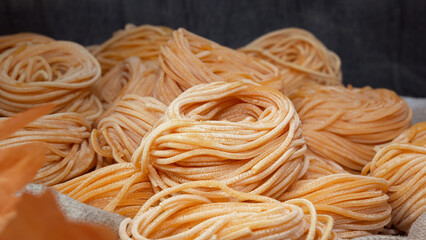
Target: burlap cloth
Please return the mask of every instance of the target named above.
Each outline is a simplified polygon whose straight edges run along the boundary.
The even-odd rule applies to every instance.
[[[117,234],[120,222],[125,218],[123,216],[102,210],[83,204],[62,194],[55,191],[59,206],[67,217],[72,220],[83,222],[88,222],[105,225],[113,229]],[[408,235],[409,236],[389,236],[379,235],[357,238],[355,240],[383,240],[387,239],[392,240],[397,240],[401,239],[410,240],[426,240],[426,211],[416,221],[412,226]],[[426,99],[413,98],[409,97],[404,97],[404,98],[413,110],[413,124],[422,121],[426,121]],[[25,191],[35,193],[40,193],[46,188],[42,185],[30,184],[26,186]]]

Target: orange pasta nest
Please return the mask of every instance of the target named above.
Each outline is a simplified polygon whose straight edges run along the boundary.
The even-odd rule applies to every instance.
[[[130,163],[118,163],[94,171],[61,184],[55,185],[55,189],[83,203],[102,209],[120,214],[127,217],[134,217],[144,203],[154,194],[151,183],[142,174],[140,170],[136,168]]]
[[[406,102],[392,91],[384,89],[373,89],[369,87],[359,88],[346,88],[342,86],[323,86],[316,84],[307,84],[290,96],[302,121],[303,135],[309,150],[323,158],[332,160],[348,169],[359,171],[374,158],[374,145],[383,144],[391,141],[409,126],[412,118],[412,111]]]
[[[201,180],[220,180],[237,190],[274,197],[278,197],[294,182],[304,174],[308,165],[304,155],[306,149],[305,142],[301,134],[300,121],[290,100],[279,92],[269,88],[241,82],[226,83],[222,81],[208,84],[201,84],[191,88],[183,93],[169,105],[162,122],[144,137],[139,147],[132,156],[132,162],[144,172],[148,173],[153,186],[163,189],[186,182]]]
[[[239,52],[225,47],[183,29],[179,29],[173,32],[173,37],[169,43],[162,48],[159,60],[161,68],[165,75],[159,79],[156,88],[156,97],[165,103],[168,104],[186,89],[199,84],[221,81],[247,81],[257,83],[278,89],[282,89],[282,82],[280,73],[276,67],[266,62]]]
[[[91,128],[90,124],[82,115],[75,113],[58,113],[47,115],[29,124],[24,128],[17,131],[9,137],[0,142],[0,147],[10,147],[31,142],[41,141],[47,143],[48,152],[46,157],[47,161],[39,171],[33,181],[35,183],[42,183],[50,186],[73,178],[89,171],[96,164],[95,153],[89,145],[89,140]]]
[[[312,202],[317,212],[321,214],[326,214],[332,216],[334,220],[334,229],[338,236],[342,238],[353,238],[379,232],[386,225],[391,221],[391,206],[387,203],[388,197],[386,194],[390,185],[384,179],[342,173],[344,174],[335,174],[322,177],[312,180],[301,180],[292,185],[290,189],[281,196],[280,200],[287,200],[295,198],[303,198]]]
[[[54,40],[48,37],[39,34],[31,33],[18,33],[16,34],[7,35],[3,36],[0,36],[0,54],[6,50],[16,47],[23,44],[39,44],[46,43],[54,41]]]
[[[117,31],[109,40],[105,41],[102,45],[95,47],[91,50],[93,54],[98,60],[102,68],[102,72],[105,73],[125,59],[132,56],[136,56],[145,61],[157,61],[161,46],[165,45],[171,37],[172,29],[165,27],[160,27],[149,25],[135,26],[131,24],[127,24],[124,30]]]
[[[133,94],[127,94],[118,101],[111,110],[110,115],[103,118],[98,124],[97,129],[92,130],[91,139],[91,144],[95,151],[101,156],[105,158],[112,158],[117,162],[130,162],[134,152],[139,146],[144,136],[165,113],[167,106],[156,99],[151,97],[143,97]]]
[[[326,215],[317,215],[315,209],[308,200],[296,199],[281,203],[273,199],[253,194],[244,194],[227,187],[223,182],[213,181],[198,181],[179,185],[160,192],[153,196],[143,205],[135,218],[124,220],[121,224],[119,232],[121,239],[253,239],[336,239],[336,235],[332,231],[333,219]],[[234,201],[214,202],[205,195],[188,194],[184,192],[192,188],[218,188]],[[307,209],[305,214],[302,208]]]
[[[390,186],[388,193],[389,197],[389,202],[392,207],[392,219],[391,223],[402,231],[408,232],[413,222],[422,214],[426,211],[426,122],[420,122],[404,132],[393,141],[379,149],[371,163],[367,164],[363,170],[363,174],[371,173],[369,175],[375,177],[384,179],[389,182]]]
[[[316,82],[327,85],[340,85],[342,81],[341,66],[340,58],[333,52],[329,50],[311,33],[302,29],[294,28],[287,28],[275,31],[266,34],[253,41],[239,50],[251,56],[266,60],[279,68],[281,72],[285,86],[284,89],[286,93],[290,94],[300,87],[305,82]]]
[[[9,116],[46,103],[54,103],[56,107],[53,112],[76,112],[81,114],[91,120],[95,120],[102,112],[102,107],[98,99],[90,93],[90,88],[100,76],[100,68],[99,64],[93,56],[82,47],[75,43],[63,41],[52,41],[41,44],[22,44],[16,47],[3,52],[0,56],[0,115]]]

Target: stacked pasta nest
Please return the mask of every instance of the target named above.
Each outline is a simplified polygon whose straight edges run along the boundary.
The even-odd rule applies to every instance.
[[[33,181],[45,184],[81,202],[129,217],[120,224],[120,239],[332,239],[408,232],[412,223],[426,210],[425,172],[426,168],[426,122],[410,127],[412,111],[404,100],[388,89],[343,87],[339,58],[310,33],[301,29],[283,29],[264,35],[238,50],[228,48],[183,29],[173,30],[166,27],[128,25],[102,44],[85,48],[75,43],[55,40],[41,35],[26,33],[0,37],[0,115],[5,119],[21,111],[48,103],[55,103],[53,112],[28,125],[0,143],[0,148],[36,141],[46,142],[48,146],[47,161]]]

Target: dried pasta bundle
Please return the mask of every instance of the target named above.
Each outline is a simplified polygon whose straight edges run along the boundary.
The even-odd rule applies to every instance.
[[[161,68],[165,75],[158,82],[156,88],[156,97],[165,103],[168,104],[180,94],[187,89],[198,84],[220,81],[249,81],[280,89],[282,88],[282,83],[281,76],[278,69],[265,61],[249,56],[243,53],[223,46],[194,34],[181,28],[173,32],[173,38],[166,46],[162,48],[159,60]]]
[[[98,47],[92,48],[93,54],[98,60],[102,68],[104,74],[116,65],[127,58],[133,56],[139,57],[143,61],[157,61],[161,46],[165,45],[171,38],[172,29],[165,27],[147,25],[135,26],[131,24],[127,24],[124,30],[116,31],[111,38]]]
[[[398,137],[391,143],[381,148],[377,153],[372,161],[363,170],[363,174],[370,172],[370,176],[386,179],[390,185],[388,193],[389,197],[389,202],[392,207],[392,219],[391,223],[402,231],[408,232],[413,222],[426,211],[426,122],[422,122],[412,126]]]
[[[123,95],[135,93],[140,96],[154,96],[154,89],[159,76],[159,68],[158,64],[151,64],[143,63],[138,57],[131,57],[116,65],[96,82],[92,89],[94,93],[101,101],[106,112],[104,112],[104,116],[100,117],[101,120],[105,115],[109,115],[108,111],[116,100],[118,102]]]
[[[287,28],[275,31],[266,34],[258,38],[239,50],[249,55],[263,59],[277,66],[281,71],[284,82],[285,92],[290,94],[302,85],[305,81],[312,81],[327,85],[340,85],[342,81],[341,66],[340,58],[333,52],[329,50],[312,34],[306,30],[295,28]]]
[[[91,144],[96,152],[104,158],[112,158],[117,162],[130,162],[133,153],[139,146],[143,137],[156,123],[164,114],[167,108],[168,107],[156,99],[151,97],[143,97],[133,94],[127,94],[118,101],[111,110],[111,114],[102,119],[98,124],[97,129],[92,130],[91,139]]]
[[[302,199],[292,200],[282,203],[270,198],[257,195],[238,192],[231,189],[221,182],[213,181],[200,181],[180,185],[160,192],[149,199],[143,206],[135,218],[131,219],[126,219],[121,223],[119,232],[121,239],[233,239],[335,239],[336,235],[332,231],[333,219],[325,215],[318,215],[310,202]],[[202,195],[186,194],[185,189],[200,188],[217,188],[227,194],[234,201],[220,202],[213,202],[207,197]],[[307,209],[305,214],[302,208]]]
[[[133,81],[137,81],[142,77],[145,70],[145,66],[139,58],[135,57],[131,57],[123,61],[116,65],[106,74],[99,79],[92,88],[93,92],[103,104],[104,109],[108,109],[113,103],[117,97],[119,97],[120,93],[126,86],[129,82]]]
[[[334,220],[334,230],[340,238],[351,238],[368,235],[372,233],[376,233],[391,221],[391,207],[387,201],[389,197],[385,194],[388,190],[389,184],[383,179],[343,173],[345,174],[335,174],[326,176],[312,180],[300,180],[292,185],[288,191],[279,199],[283,201],[295,198],[302,198],[311,201],[319,214],[323,214],[330,215]]]
[[[154,186],[163,189],[187,182],[201,180],[220,180],[237,190],[274,197],[280,196],[288,187],[305,173],[308,163],[304,156],[306,148],[300,127],[300,121],[290,100],[281,93],[273,89],[242,82],[217,82],[213,83],[197,85],[184,92],[170,104],[161,123],[151,130],[143,139],[139,147],[132,156],[132,162],[145,172],[149,172],[149,177]],[[211,196],[222,197],[216,193],[211,193]]]
[[[42,44],[24,44],[8,50],[0,55],[0,115],[7,116],[11,116],[19,112],[47,103],[54,103],[56,107],[53,112],[61,112],[74,111],[80,113],[88,119],[93,120],[100,116],[102,111],[102,107],[98,99],[90,93],[90,87],[100,76],[100,67],[97,61],[89,52],[79,45],[71,42],[61,41],[54,41]]]
[[[341,173],[349,173],[343,169],[340,165],[330,160],[324,159],[321,158],[315,155],[308,153],[304,156],[309,159],[309,165],[307,170],[302,179],[306,180],[311,179],[316,179],[324,176]]]
[[[316,84],[307,84],[290,96],[302,122],[303,135],[309,150],[323,158],[335,161],[345,168],[360,171],[374,156],[374,146],[389,142],[403,131],[408,128],[412,117],[412,111],[405,101],[392,91],[384,89],[373,89],[369,87],[359,88],[346,88],[342,86],[323,86]]]
[[[35,183],[42,183],[50,186],[70,179],[85,173],[93,167],[95,163],[95,153],[89,145],[89,141],[91,127],[88,121],[82,115],[75,113],[57,113],[44,116],[26,126],[0,142],[0,147],[10,147],[20,145],[25,143],[38,141],[45,142],[48,148],[48,152],[46,156],[47,161],[39,171],[33,181]]]
[[[46,36],[34,33],[18,33],[16,34],[15,34],[0,36],[0,54],[6,50],[16,47],[22,44],[33,44],[46,43],[50,42],[54,40]]]
[[[134,217],[144,203],[154,194],[151,183],[147,179],[142,177],[142,172],[130,163],[117,163],[94,171],[60,184],[54,186],[55,189],[83,203],[128,217]]]

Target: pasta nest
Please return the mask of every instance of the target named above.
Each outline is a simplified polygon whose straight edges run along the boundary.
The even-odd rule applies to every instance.
[[[139,147],[132,156],[132,162],[143,171],[148,173],[154,187],[163,189],[186,182],[202,180],[221,180],[236,190],[274,197],[280,196],[288,187],[305,173],[308,163],[304,156],[306,147],[300,126],[300,121],[291,101],[282,94],[274,89],[242,82],[227,83],[223,82],[198,85],[187,90],[171,103],[166,111],[165,116],[143,139]],[[222,197],[220,193],[210,193],[218,198]]]
[[[35,141],[46,142],[48,150],[45,163],[33,180],[34,183],[42,183],[49,186],[71,179],[87,172],[94,166],[96,162],[95,153],[89,144],[89,140],[91,128],[90,123],[82,115],[75,113],[57,113],[44,116],[29,124],[22,129],[17,131],[7,138],[0,141],[0,147],[10,147]]]
[[[273,64],[279,68],[284,82],[284,91],[288,94],[290,94],[301,86],[305,82],[314,82],[326,85],[340,85],[342,81],[341,66],[340,58],[333,52],[327,49],[325,45],[312,34],[305,30],[297,28],[287,28],[275,31],[266,34],[256,39],[240,49],[239,50],[247,54],[267,61]]]
[[[389,197],[389,202],[392,207],[392,224],[402,231],[409,232],[410,227],[416,219],[426,211],[426,122],[422,122],[414,125],[404,132],[390,143],[380,147],[373,160],[363,170],[363,174],[369,173],[370,176],[386,179],[390,185],[388,193]]]
[[[273,199],[253,194],[244,194],[231,189],[223,183],[216,181],[200,181],[183,184],[160,192],[149,199],[141,208],[134,219],[126,219],[121,223],[119,232],[121,239],[222,239],[226,240],[237,239],[277,239],[337,239],[336,234],[332,231],[333,219],[326,215],[317,215],[315,209],[309,201],[301,199],[291,200],[283,204]],[[203,195],[189,194],[185,192],[193,188],[201,188],[218,188],[234,201],[220,202],[215,202]]]
[[[28,109],[47,103],[54,103],[56,106],[53,112],[76,112],[81,114],[91,121],[99,117],[102,112],[102,106],[98,99],[90,93],[90,88],[100,76],[101,73],[99,64],[95,58],[85,49],[81,46],[75,43],[63,41],[53,41],[41,44],[22,44],[14,48],[8,49],[0,55],[0,115],[6,116],[10,116]]]
[[[374,147],[379,144],[383,144],[391,141],[403,131],[409,127],[413,112],[406,102],[393,91],[384,89],[372,89],[371,87],[357,88],[338,86],[323,86],[316,84],[306,84],[290,96],[302,121],[303,134],[309,150],[320,157],[334,161],[347,169],[361,171],[364,166],[372,160],[375,154]]]

